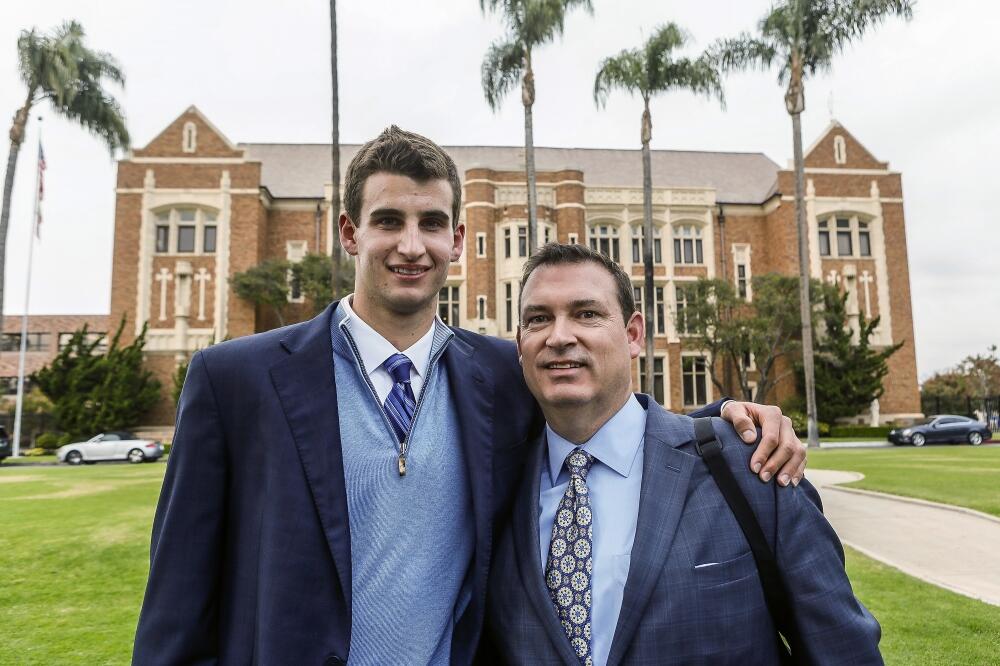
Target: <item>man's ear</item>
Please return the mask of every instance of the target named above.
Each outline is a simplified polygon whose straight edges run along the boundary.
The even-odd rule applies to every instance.
[[[453,244],[450,259],[452,262],[456,262],[460,259],[464,246],[464,241],[466,230],[465,224],[458,224],[455,228],[453,234]]]
[[[645,334],[645,322],[642,314],[637,311],[632,314],[625,326],[626,336],[630,353],[630,358],[635,359],[639,357],[643,350]]]
[[[516,338],[515,338],[518,357],[519,363],[523,365],[523,359],[521,351],[521,328],[518,324],[516,332]]]
[[[353,256],[358,255],[358,247],[356,237],[357,227],[351,218],[345,212],[340,215],[338,222],[339,234],[339,239],[342,246],[347,253]]]

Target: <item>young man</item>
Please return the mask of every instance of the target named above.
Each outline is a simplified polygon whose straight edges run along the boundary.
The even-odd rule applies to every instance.
[[[179,406],[173,447],[153,527],[150,576],[137,632],[133,660],[136,664],[221,663],[226,664],[345,663],[469,663],[480,638],[495,520],[504,516],[520,474],[530,432],[541,427],[540,413],[523,383],[513,344],[445,326],[436,317],[436,296],[463,247],[465,228],[459,223],[461,186],[454,162],[433,141],[392,127],[358,151],[345,178],[345,210],[339,221],[341,244],[356,260],[355,292],[311,321],[217,345],[193,355]],[[759,473],[801,478],[805,454],[776,409],[736,403],[725,414],[750,429],[753,415],[770,431],[773,451]]]
[[[489,622],[492,639],[509,662],[521,664],[779,664],[776,638],[752,554],[729,507],[694,448],[693,419],[669,413],[647,397],[630,393],[631,368],[642,349],[644,321],[634,308],[630,277],[607,257],[582,246],[549,245],[529,258],[522,281],[517,345],[526,381],[547,421],[530,458],[508,528],[498,544],[491,573]],[[854,596],[844,570],[842,545],[820,512],[818,495],[809,483],[785,487],[755,483],[743,472],[751,453],[728,424],[714,423],[725,457],[759,519],[786,577],[807,661],[814,664],[879,664],[879,625]]]

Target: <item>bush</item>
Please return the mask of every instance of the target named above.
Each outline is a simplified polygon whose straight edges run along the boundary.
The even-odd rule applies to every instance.
[[[51,455],[51,451],[38,447],[28,449],[22,452],[22,455],[28,457],[37,457],[42,456]]]
[[[52,451],[60,447],[63,435],[52,432],[45,432],[38,436],[35,441],[35,447],[51,451]]]
[[[59,443],[60,446],[73,443],[80,440],[69,433],[65,433],[60,436]]]
[[[834,437],[851,437],[866,438],[883,439],[887,437],[892,428],[888,427],[854,426],[835,426],[830,434]]]
[[[806,437],[808,433],[807,417],[804,413],[796,411],[789,411],[784,414],[790,418],[796,435],[800,437]],[[830,436],[831,432],[831,428],[829,424],[818,420],[817,425],[818,434],[822,437]]]

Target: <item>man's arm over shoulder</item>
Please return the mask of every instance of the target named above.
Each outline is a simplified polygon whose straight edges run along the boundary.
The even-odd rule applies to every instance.
[[[822,513],[822,506],[816,489],[806,480],[796,486],[765,485],[742,473],[754,449],[745,446],[730,424],[716,420],[715,429],[723,444],[724,455],[740,486],[757,512],[766,536],[775,538],[773,545],[779,568],[784,578],[808,661],[813,664],[883,664],[878,647],[881,631],[877,621],[855,596],[845,570],[843,548],[837,535]],[[766,506],[774,507],[772,516],[761,515]],[[774,530],[769,534],[769,523]]]
[[[203,351],[192,357],[178,407],[175,433],[153,525],[150,556],[150,571],[135,640],[133,664],[193,664],[214,662],[218,647],[218,593],[225,525],[225,490],[227,485],[226,444],[217,403]]]

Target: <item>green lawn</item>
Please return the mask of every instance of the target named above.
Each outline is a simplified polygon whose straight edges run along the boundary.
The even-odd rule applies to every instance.
[[[961,445],[928,446],[919,448],[903,447],[868,449],[835,449],[808,451],[809,468],[854,471],[865,474],[864,480],[847,485],[856,487],[968,507],[1000,517],[1000,446],[988,445],[976,447]]]
[[[0,664],[127,664],[147,572],[148,541],[154,506],[165,467],[162,462],[142,465],[109,464],[75,467],[15,467],[0,469],[0,570],[4,574],[0,590]],[[888,664],[995,664],[1000,633],[1000,609],[923,583],[850,550],[847,563],[857,594],[883,624],[883,652]],[[828,452],[818,452],[809,454],[813,463]]]

